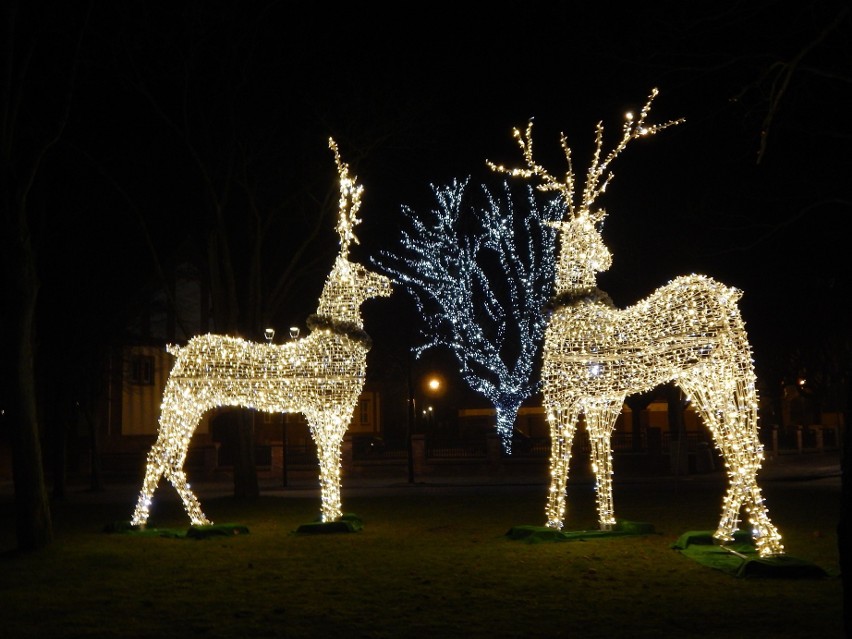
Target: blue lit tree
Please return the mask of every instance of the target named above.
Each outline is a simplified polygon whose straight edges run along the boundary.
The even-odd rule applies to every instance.
[[[563,219],[562,203],[557,200],[538,202],[534,190],[526,189],[525,212],[516,214],[516,204],[507,182],[498,193],[483,184],[476,202],[467,178],[442,187],[431,186],[438,204],[426,215],[419,215],[408,206],[401,207],[410,227],[402,232],[401,253],[382,251],[374,263],[410,292],[424,321],[419,330],[424,341],[413,348],[416,358],[430,348],[447,348],[459,363],[461,375],[471,389],[487,398],[496,408],[497,428],[505,452],[511,453],[513,426],[521,403],[539,390],[538,365],[546,322],[542,309],[549,301],[553,292],[555,231],[546,221]]]

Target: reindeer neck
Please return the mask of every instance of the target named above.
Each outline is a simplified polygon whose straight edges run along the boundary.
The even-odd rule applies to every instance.
[[[351,338],[370,348],[371,340],[364,330],[360,309],[363,299],[355,299],[351,285],[343,281],[334,270],[326,282],[320,298],[316,313],[310,316],[307,321],[308,328],[313,331],[326,330]]]
[[[597,290],[596,273],[582,265],[578,265],[576,261],[565,259],[560,259],[555,278],[555,286],[554,295],[557,297],[582,297],[587,295],[591,292]]]
[[[566,291],[555,294],[545,306],[543,310],[548,314],[552,313],[562,308],[593,304],[605,306],[609,308],[616,308],[610,296],[604,291],[597,288],[584,290]]]
[[[345,256],[341,254],[337,258],[334,265],[325,282],[319,301],[316,315],[338,322],[355,325],[360,328],[364,327],[360,313],[360,305],[364,301],[363,296],[359,295],[357,289],[353,284],[353,274],[351,270],[351,266]]]
[[[334,277],[330,277],[324,286],[315,315],[326,318],[331,321],[353,325],[363,329],[363,322],[360,311],[360,305],[365,300],[356,298],[353,293],[352,286]]]
[[[335,334],[342,335],[359,343],[368,351],[372,346],[372,340],[366,332],[359,324],[343,321],[323,315],[317,314],[308,316],[306,324],[311,331],[328,331]]]
[[[335,299],[331,302],[321,299],[316,312],[313,316],[325,318],[327,321],[357,326],[359,328],[363,328],[363,321],[361,317],[359,308],[360,304],[356,301]]]

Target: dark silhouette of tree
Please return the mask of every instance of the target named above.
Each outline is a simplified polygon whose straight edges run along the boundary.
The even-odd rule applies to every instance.
[[[657,394],[656,389],[642,393],[638,393],[627,396],[625,402],[631,410],[631,420],[632,448],[637,452],[641,450],[642,446],[642,437],[643,433],[647,436],[647,425],[643,428],[642,419],[642,411],[646,410],[655,398]]]
[[[164,34],[154,48],[148,38],[156,37],[154,24],[129,25],[121,55],[121,70],[131,90],[147,104],[150,114],[166,130],[166,148],[180,158],[180,174],[190,193],[186,203],[192,210],[187,222],[170,225],[139,212],[140,226],[149,239],[155,270],[165,282],[175,247],[163,237],[173,232],[193,248],[191,258],[200,268],[211,297],[211,331],[260,340],[264,331],[300,293],[310,299],[311,283],[320,282],[335,254],[328,213],[336,211],[336,195],[326,162],[321,166],[307,160],[288,143],[286,97],[258,96],[253,68],[259,61],[253,34],[263,14],[235,10],[190,8],[175,28],[184,32]],[[243,411],[235,436],[234,491],[236,497],[256,497],[259,492],[254,456],[254,437],[249,412]],[[268,103],[257,113],[258,102],[264,98],[283,108],[278,119]],[[316,198],[318,180],[324,180],[324,193]],[[302,308],[290,308],[288,312],[297,317]]]
[[[2,421],[11,441],[15,493],[17,545],[20,550],[36,550],[51,544],[53,537],[52,521],[44,474],[39,389],[36,365],[38,352],[37,315],[41,284],[39,273],[44,257],[41,253],[47,209],[51,204],[38,189],[45,164],[64,134],[72,105],[87,12],[59,15],[50,4],[9,2],[4,5],[3,57],[2,126],[0,134],[2,212],[1,227],[4,285],[2,324],[3,347],[0,353],[3,369]],[[67,29],[66,19],[70,19],[75,28]]]
[[[302,54],[297,40],[271,38],[270,11],[279,11],[274,4],[251,7],[187,3],[178,15],[138,14],[129,9],[110,21],[121,25],[119,33],[109,38],[114,55],[113,71],[121,80],[121,99],[133,104],[131,112],[141,115],[141,125],[162,144],[164,169],[174,169],[186,212],[172,217],[151,214],[150,184],[128,184],[127,179],[110,179],[134,215],[151,249],[153,272],[164,287],[175,262],[176,246],[189,247],[188,256],[199,268],[211,299],[211,331],[262,341],[265,327],[299,325],[312,310],[337,250],[333,227],[338,195],[326,155],[326,139],[333,133],[347,149],[355,171],[359,160],[398,139],[409,126],[407,113],[391,95],[384,109],[372,108],[370,120],[347,113],[337,98],[338,83],[355,83],[349,72],[318,59],[300,66],[293,58]],[[255,497],[258,493],[250,413],[241,410],[242,421],[235,434],[235,497]],[[354,86],[348,101],[360,98]]]
[[[822,224],[814,216],[848,214],[852,206],[846,179],[838,182],[831,177],[835,172],[848,173],[848,154],[845,162],[846,170],[836,163],[831,149],[848,146],[850,132],[846,115],[852,83],[852,60],[849,45],[852,40],[852,10],[847,2],[808,3],[802,7],[809,19],[806,30],[785,55],[770,58],[759,74],[735,96],[738,102],[747,102],[760,119],[756,163],[761,165],[774,158],[772,141],[782,144],[788,139],[804,135],[813,141],[808,149],[816,167],[828,180],[815,181],[809,196],[792,216],[768,227],[768,231],[757,241],[763,242],[800,224]],[[813,324],[812,333],[798,343],[806,342],[805,350],[794,343],[790,345],[789,366],[781,375],[805,380],[804,396],[811,401],[817,421],[821,410],[837,410],[849,425],[849,404],[852,385],[852,350],[850,346],[848,302],[849,268],[842,269],[815,283],[817,304],[803,304],[805,312],[828,319]],[[852,448],[845,432],[841,453],[842,485],[838,534],[839,560],[844,592],[844,626],[847,634],[852,635],[852,607],[849,602],[849,576],[852,570],[852,492],[850,475]],[[825,254],[827,246],[818,248]]]

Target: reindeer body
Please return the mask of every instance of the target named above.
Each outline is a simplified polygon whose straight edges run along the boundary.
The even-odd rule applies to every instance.
[[[650,390],[657,386],[699,373],[720,360],[734,358],[748,351],[733,336],[741,332],[742,322],[736,304],[742,293],[703,275],[681,276],[633,306],[623,309],[615,308],[609,299],[597,291],[558,308],[551,316],[545,335],[543,379],[547,395],[556,398],[576,398],[607,395],[621,397]],[[749,378],[750,360],[741,357],[736,367],[742,369],[744,379]]]
[[[725,461],[731,482],[715,537],[729,541],[737,529],[739,512],[743,505],[750,514],[759,550],[764,554],[778,554],[778,533],[769,520],[755,479],[763,450],[758,438],[756,382],[748,344],[737,303],[741,293],[710,278],[694,275],[679,277],[630,308],[616,309],[596,293],[554,310],[545,338],[543,375],[545,404],[551,428],[552,454],[551,458],[552,482],[547,508],[547,526],[561,529],[565,516],[565,496],[572,443],[579,417],[583,415],[591,444],[596,482],[599,523],[604,530],[615,524],[612,491],[612,460],[609,440],[627,395],[644,392],[671,381],[683,390],[710,431]]]
[[[342,248],[329,275],[320,298],[317,313],[308,319],[309,335],[280,345],[254,342],[231,336],[210,334],[194,337],[183,347],[172,346],[167,350],[176,357],[165,388],[161,409],[158,437],[148,456],[146,473],[131,524],[144,525],[147,521],[153,495],[161,478],[165,476],[177,491],[193,524],[202,525],[211,523],[203,513],[197,498],[187,483],[183,468],[192,435],[204,414],[215,407],[235,406],[277,413],[301,412],[306,418],[319,456],[322,522],[334,521],[341,516],[339,471],[342,441],[363,387],[366,375],[366,356],[372,342],[363,329],[360,307],[367,298],[391,295],[390,280],[348,260],[347,253],[360,192],[348,178],[347,168],[335,153],[341,177],[341,220],[338,225]]]
[[[279,345],[253,342],[230,336],[209,334],[192,338],[184,348],[172,347],[168,351],[176,357],[166,388],[163,410],[169,410],[173,400],[181,404],[187,398],[205,412],[216,407],[235,406],[273,413],[312,412],[328,409],[327,397],[332,397],[345,406],[351,405],[353,397],[360,394],[366,372],[366,355],[368,347],[345,336],[326,329],[292,342]],[[321,371],[312,363],[316,358],[324,363]],[[221,357],[216,353],[229,353]],[[310,386],[312,392],[303,391]]]
[[[552,312],[544,337],[542,380],[545,407],[551,434],[551,484],[546,505],[547,526],[561,530],[565,518],[567,481],[573,438],[581,416],[589,435],[595,476],[599,526],[606,530],[616,523],[613,506],[611,436],[626,397],[670,382],[682,389],[710,432],[725,462],[729,483],[715,537],[719,540],[732,540],[743,507],[747,513],[760,556],[783,554],[779,533],[769,519],[756,479],[764,452],[758,438],[756,382],[749,343],[737,304],[742,292],[702,275],[680,276],[631,307],[618,309],[596,285],[597,274],[608,269],[612,258],[602,239],[599,226],[606,214],[591,207],[612,177],[606,167],[631,140],[680,122],[652,126],[644,124],[655,90],[636,122],[629,114],[620,143],[603,159],[601,155],[603,127],[598,123],[596,151],[579,206],[574,206],[575,185],[570,149],[561,138],[570,169],[564,182],[558,181],[532,159],[531,123],[525,134],[514,131],[529,168],[511,170],[491,164],[492,169],[527,178],[538,177],[545,183],[539,189],[561,192],[568,206],[569,219],[556,223],[560,244]]]

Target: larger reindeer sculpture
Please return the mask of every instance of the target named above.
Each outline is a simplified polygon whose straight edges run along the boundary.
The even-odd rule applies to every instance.
[[[528,179],[538,178],[540,190],[560,193],[567,206],[567,219],[556,223],[560,244],[554,296],[543,348],[543,393],[551,439],[551,482],[546,508],[547,528],[562,529],[566,510],[566,490],[573,437],[581,415],[590,438],[600,529],[609,530],[616,522],[613,511],[611,434],[626,397],[671,382],[683,390],[708,428],[724,460],[729,482],[715,539],[729,542],[738,528],[740,509],[746,510],[759,556],[783,555],[780,535],[769,519],[756,478],[764,454],[758,437],[756,380],[750,346],[737,304],[742,292],[701,275],[679,276],[634,305],[623,309],[616,308],[607,294],[596,287],[596,274],[610,268],[612,256],[602,240],[600,227],[606,213],[592,207],[613,176],[608,166],[630,141],[680,123],[679,119],[654,126],[645,122],[658,91],[654,89],[637,119],[628,113],[621,140],[608,155],[602,156],[603,125],[596,126],[596,147],[579,202],[575,202],[575,177],[570,149],[563,134],[560,141],[569,166],[564,182],[555,178],[533,160],[532,121],[524,132],[513,130],[527,167],[511,169],[488,162],[492,170]]]
[[[285,344],[257,343],[223,335],[207,334],[193,338],[183,347],[171,346],[167,349],[176,358],[167,382],[161,407],[158,438],[149,453],[145,478],[131,521],[133,525],[144,526],[148,519],[153,493],[164,475],[177,491],[193,525],[210,525],[186,479],[183,467],[191,437],[203,415],[217,406],[240,406],[268,412],[302,412],[305,416],[318,452],[321,495],[321,522],[333,522],[341,518],[340,481],[341,444],[365,381],[366,356],[372,342],[363,327],[359,306],[370,297],[388,297],[392,291],[390,279],[349,260],[350,243],[357,240],[353,233],[361,200],[362,188],[349,174],[348,165],[342,162],[334,139],[329,139],[329,146],[333,150],[340,180],[339,218],[336,227],[340,240],[340,251],[323,288],[316,313],[308,318],[309,336]]]

